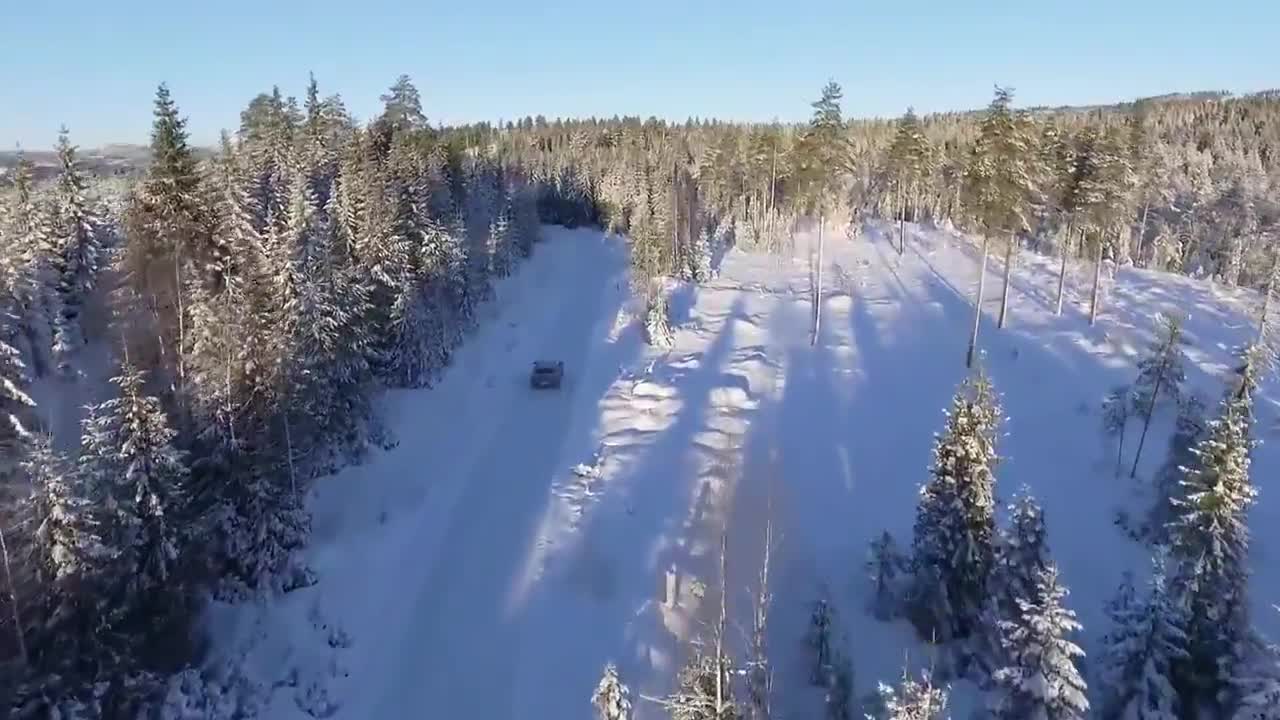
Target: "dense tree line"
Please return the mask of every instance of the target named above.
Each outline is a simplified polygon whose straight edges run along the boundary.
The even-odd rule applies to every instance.
[[[310,531],[304,499],[310,480],[396,440],[379,424],[373,402],[380,387],[426,387],[446,368],[498,278],[511,272],[538,240],[540,210],[590,217],[592,206],[536,179],[512,156],[472,142],[466,132],[430,128],[412,82],[402,76],[384,96],[384,112],[363,128],[351,119],[338,96],[322,98],[313,78],[301,103],[274,90],[254,97],[211,161],[198,161],[176,102],[163,84],[156,94],[150,165],[122,203],[94,196],[65,130],[58,141],[59,174],[48,187],[35,188],[29,163],[20,162],[0,217],[0,397],[5,481],[0,516],[5,564],[4,699],[21,716],[132,717],[197,650],[191,624],[204,598],[294,589],[315,581],[295,555]],[[34,384],[93,398],[95,377],[110,376],[112,393],[84,409],[78,440],[55,436],[55,420],[32,400]]]
[[[1214,94],[1155,98],[1105,108],[1025,110],[1014,114],[1021,136],[1004,140],[1027,166],[1028,180],[1022,218],[1012,230],[1034,246],[1092,259],[1097,249],[1117,262],[1177,272],[1212,275],[1225,282],[1258,286],[1271,264],[1265,260],[1280,217],[1276,191],[1280,180],[1280,101],[1270,92],[1234,98]],[[805,171],[817,149],[808,125],[740,124],[692,119],[682,124],[618,117],[607,119],[553,121],[528,119],[485,131],[599,204],[624,229],[644,189],[644,164],[680,159],[694,176],[701,203],[716,217],[729,219],[747,242],[757,239],[776,214],[785,219],[774,227],[783,232],[789,219],[807,206]],[[841,170],[833,200],[847,213],[952,223],[972,230],[984,227],[983,200],[964,197],[961,180],[981,154],[986,113],[943,113],[917,117],[909,108],[902,118],[840,121],[842,141],[830,161]],[[1012,92],[997,90],[1007,108]]]

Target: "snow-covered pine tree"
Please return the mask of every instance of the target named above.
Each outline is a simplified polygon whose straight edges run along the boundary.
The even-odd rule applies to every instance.
[[[29,633],[33,666],[41,674],[76,675],[79,669],[105,659],[108,653],[102,645],[112,614],[106,588],[117,579],[111,576],[116,555],[103,544],[95,504],[68,463],[53,447],[51,437],[40,434],[33,437],[21,466],[32,490],[26,510],[35,529],[30,537],[27,566],[33,570],[37,590],[41,593],[34,626]]]
[[[1175,720],[1180,717],[1178,694],[1173,683],[1173,667],[1188,658],[1185,611],[1166,583],[1164,552],[1158,548],[1153,561],[1153,574],[1146,597],[1140,603],[1135,599],[1131,576],[1127,577],[1107,609],[1113,626],[1103,639],[1103,649],[1095,682],[1100,691],[1099,714],[1105,720]]]
[[[185,120],[181,117],[166,85],[160,84],[156,95],[151,145],[152,160],[145,176],[134,189],[126,216],[126,233],[130,241],[124,245],[122,260],[132,294],[144,308],[135,308],[137,317],[152,318],[155,325],[152,332],[141,333],[147,340],[158,339],[160,346],[149,345],[148,350],[163,362],[169,363],[181,358],[181,349],[184,344],[182,316],[183,274],[193,262],[199,267],[210,267],[213,248],[208,242],[207,231],[211,225],[204,216],[207,203],[202,195],[204,188],[194,153],[189,144]],[[178,367],[168,367],[174,376],[181,375]]]
[[[977,341],[990,237],[999,236],[1006,238],[1004,281],[998,325],[1003,328],[1006,323],[1012,269],[1017,245],[1017,234],[1029,226],[1027,217],[1033,195],[1034,157],[1032,146],[1034,142],[1033,127],[1028,114],[1011,110],[1012,90],[996,86],[994,96],[979,127],[979,135],[964,175],[963,190],[967,207],[979,221],[983,229],[981,274],[975,310],[974,326],[967,358],[967,366],[972,367],[977,356]]]
[[[948,689],[944,687],[936,687],[929,673],[924,671],[918,681],[910,676],[904,668],[903,676],[896,687],[880,683],[878,690],[882,710],[876,717],[868,716],[868,720],[943,720],[948,698]]]
[[[1018,608],[1015,602],[1004,603],[1018,598],[1033,599],[1039,575],[1047,570],[1051,564],[1043,511],[1030,493],[1029,489],[1024,486],[1009,507],[1009,527],[1001,529],[995,548],[992,584],[1006,594],[1001,598],[994,598],[998,604],[1002,604],[1012,613],[1004,619],[1012,619]]]
[[[1130,193],[1134,179],[1132,164],[1125,149],[1122,129],[1113,127],[1100,134],[1093,149],[1094,172],[1078,184],[1078,201],[1087,238],[1092,238],[1090,243],[1094,261],[1094,278],[1091,296],[1089,320],[1092,326],[1101,308],[1101,270],[1107,247],[1127,231],[1132,214]]]
[[[1150,353],[1138,363],[1139,374],[1133,386],[1134,411],[1143,419],[1143,427],[1130,476],[1135,477],[1148,430],[1159,399],[1164,396],[1175,402],[1181,399],[1182,391],[1181,386],[1185,379],[1182,329],[1180,318],[1162,313],[1158,318],[1156,338],[1150,347]]]
[[[491,294],[490,276],[494,268],[493,222],[500,209],[500,190],[495,170],[487,160],[478,158],[470,164],[466,174],[465,211],[466,238],[468,242],[467,287],[469,296],[476,302],[487,300]]]
[[[1006,657],[1011,661],[992,675],[996,690],[993,713],[1000,720],[1082,720],[1090,708],[1086,695],[1087,686],[1076,665],[1083,652],[1068,636],[1081,629],[1074,613],[1062,605],[1067,592],[1058,582],[1056,567],[1051,567],[1038,575],[1033,599],[1019,601],[1020,617],[1003,624]]]
[[[598,720],[631,720],[632,708],[629,689],[620,679],[616,667],[612,662],[605,665],[602,677],[591,698],[592,705],[595,710]]]
[[[50,436],[41,433],[33,435],[21,466],[30,485],[32,515],[36,528],[32,537],[33,566],[38,585],[52,589],[69,580],[74,581],[98,574],[104,570],[103,562],[111,556],[102,543],[93,500],[67,462],[53,447]]]
[[[381,440],[371,404],[373,374],[369,362],[372,344],[370,330],[363,321],[369,317],[369,288],[362,274],[340,262],[341,255],[334,252],[333,225],[316,210],[303,175],[296,173],[292,176],[288,244],[289,256],[280,285],[284,291],[282,330],[286,348],[284,377],[288,392],[286,421],[296,430],[289,433],[295,456],[307,458],[308,472],[331,470],[334,466],[326,451],[330,448],[354,459],[362,456],[369,442]],[[305,437],[308,445],[298,444]]]
[[[370,360],[378,375],[391,379],[392,349],[398,340],[392,319],[393,307],[399,297],[412,295],[416,278],[412,277],[411,251],[420,244],[420,235],[413,207],[411,188],[388,173],[376,174],[370,173],[366,179],[369,183],[368,213],[363,235],[357,239],[358,270],[363,284],[368,290],[367,315],[360,318],[360,322],[368,325],[372,342]],[[335,230],[334,226],[325,224],[321,218],[315,218],[309,231],[314,234],[318,229]],[[314,201],[310,196],[304,201],[309,204]]]
[[[951,403],[944,432],[936,438],[930,480],[921,488],[914,533],[912,567],[914,576],[908,598],[911,619],[924,638],[942,641],[967,637],[981,626],[988,582],[993,562],[995,529],[994,469],[997,462],[996,439],[1001,414],[995,392],[986,376],[980,372],[965,380]]]
[[[47,370],[55,320],[58,315],[57,275],[53,266],[58,248],[53,244],[46,209],[37,202],[32,163],[20,152],[11,174],[12,184],[7,203],[0,205],[0,234],[3,238],[3,306],[0,310],[6,313],[9,326],[4,339],[14,345],[30,362],[34,377],[43,377]]]
[[[297,554],[304,545],[310,533],[310,516],[303,504],[303,494],[291,481],[286,447],[280,447],[279,434],[264,428],[224,450],[223,469],[228,487],[207,520],[217,539],[218,547],[212,550],[226,574],[217,590],[220,597],[235,599],[269,587],[279,593],[313,584],[313,575]]]
[[[522,256],[527,257],[531,255],[533,247],[540,237],[539,219],[537,213],[536,200],[533,188],[527,182],[523,182],[511,193],[510,212],[509,221],[513,230],[516,249]]]
[[[1184,671],[1185,681],[1193,693],[1219,704],[1226,702],[1227,681],[1234,673],[1237,651],[1249,630],[1247,595],[1249,531],[1246,517],[1258,494],[1250,479],[1252,396],[1256,380],[1252,353],[1245,361],[1221,405],[1219,417],[1209,423],[1207,435],[1193,450],[1198,463],[1183,474],[1181,497],[1173,498],[1175,516],[1170,528],[1172,554],[1180,564],[1178,591],[1184,593],[1190,617],[1188,628],[1190,661]]]
[[[712,277],[712,245],[711,230],[709,226],[704,225],[698,234],[693,244],[690,259],[691,264],[690,275],[693,281],[700,283],[708,282]]]
[[[28,427],[35,402],[27,392],[28,382],[26,370],[19,351],[7,342],[0,340],[0,452],[9,457],[16,456],[29,437]]]
[[[1205,403],[1198,394],[1190,394],[1180,403],[1174,431],[1169,440],[1165,461],[1155,475],[1152,503],[1140,535],[1150,546],[1170,545],[1169,531],[1177,510],[1175,500],[1183,497],[1182,481],[1185,473],[1184,468],[1195,468],[1199,464],[1194,450],[1208,433],[1209,422],[1206,416]]]
[[[1123,456],[1125,433],[1134,404],[1131,387],[1126,386],[1116,386],[1104,399],[1102,405],[1102,428],[1105,434],[1117,436],[1117,453],[1115,473],[1116,478],[1120,475]]]
[[[444,252],[440,280],[444,295],[448,302],[447,345],[451,350],[462,343],[463,334],[475,324],[475,311],[481,299],[473,295],[468,280],[468,269],[472,264],[469,256],[471,251],[467,240],[464,221],[460,215],[455,215],[443,229],[442,236]]]
[[[430,345],[440,339],[430,314],[431,310],[422,289],[414,283],[400,290],[393,303],[390,314],[390,327],[393,337],[393,343],[387,352],[387,380],[395,386],[410,388],[427,386],[438,367],[434,365]]]
[[[1247,651],[1241,653],[1243,661],[1238,668],[1237,677],[1233,679],[1237,700],[1231,720],[1280,720],[1280,647],[1268,644],[1259,637],[1252,638]],[[1275,607],[1280,612],[1280,606]]]
[[[865,567],[874,592],[870,609],[875,618],[882,620],[890,620],[900,612],[902,597],[901,578],[909,569],[906,557],[900,552],[892,535],[886,529],[879,538],[873,540],[869,548]]]
[[[80,313],[95,284],[102,252],[99,221],[86,196],[86,181],[78,165],[75,146],[70,143],[68,131],[64,127],[59,134],[57,149],[60,171],[52,192],[50,219],[50,243],[56,250],[54,263],[58,278],[59,311],[54,324],[53,354],[62,373],[67,376],[74,374],[74,357],[84,342]]]
[[[1007,664],[1010,659],[1003,656],[1002,629],[1007,621],[1015,621],[1021,616],[1021,602],[1038,602],[1039,576],[1050,568],[1051,562],[1042,510],[1024,486],[1009,507],[1009,526],[1000,529],[994,546],[993,563],[988,583],[988,596],[989,602],[983,627],[987,631],[987,646],[981,650],[989,656],[985,658],[988,667],[997,668]]]
[[[646,342],[653,347],[662,348],[670,348],[674,340],[673,333],[669,320],[668,306],[665,294],[660,286],[656,284],[650,284],[645,310],[644,326]]]
[[[919,207],[918,196],[921,184],[931,173],[931,147],[921,128],[919,120],[912,108],[908,108],[905,114],[899,119],[895,135],[888,152],[895,189],[896,201],[894,214],[899,220],[899,254],[905,253],[905,227],[909,203],[912,210],[913,220],[917,219]]]
[[[174,446],[176,436],[158,400],[144,393],[142,372],[126,363],[112,382],[119,388],[119,396],[99,406],[86,417],[79,467],[91,492],[107,492],[104,534],[109,551],[118,554],[120,571],[117,580],[123,583],[127,607],[157,607],[151,603],[178,590],[170,582],[185,541],[183,530],[188,514],[189,473],[184,452]]]

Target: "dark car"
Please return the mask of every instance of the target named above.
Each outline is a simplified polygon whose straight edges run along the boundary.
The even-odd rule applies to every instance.
[[[564,366],[562,361],[536,361],[533,365],[530,381],[531,387],[535,389],[556,389],[560,387],[563,376]]]

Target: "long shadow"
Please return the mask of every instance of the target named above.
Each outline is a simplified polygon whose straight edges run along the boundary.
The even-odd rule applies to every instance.
[[[1052,293],[1029,283],[1019,272],[1019,256],[1025,252],[1020,245],[1015,254],[1015,262],[1011,276],[1010,305],[1015,304],[1017,300],[1013,291],[1031,300],[1045,311],[1052,311],[1054,304]],[[988,272],[994,274],[994,295],[998,298],[1002,289],[1004,265],[1004,239],[992,236],[988,261]],[[972,243],[958,240],[951,245],[957,249],[976,265],[981,262],[981,238]]]
[[[535,698],[548,703],[545,707],[526,707],[530,717],[570,717],[582,714],[582,698],[589,698],[605,662],[613,661],[634,689],[646,692],[662,692],[680,652],[677,639],[664,629],[659,609],[662,569],[670,565],[685,566],[692,550],[680,544],[688,531],[690,503],[705,508],[704,490],[691,440],[707,425],[711,394],[715,388],[737,386],[736,376],[720,371],[734,349],[734,323],[746,319],[743,299],[738,297],[713,343],[697,362],[677,367],[662,363],[656,364],[652,380],[681,390],[676,418],[650,443],[639,447],[640,458],[635,465],[610,482],[609,492],[592,511],[580,531],[575,552],[568,553],[558,575],[587,559],[597,571],[609,573],[606,592],[581,597],[571,608],[542,606],[541,613],[561,615],[562,641],[532,648],[548,669],[543,680],[573,689]],[[574,627],[615,628],[621,635],[582,636]],[[564,696],[573,701],[565,707],[552,706]],[[638,607],[630,602],[643,598]]]

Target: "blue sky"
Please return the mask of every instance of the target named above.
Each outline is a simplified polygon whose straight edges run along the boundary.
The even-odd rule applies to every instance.
[[[1108,0],[1045,1],[951,0],[809,2],[661,0],[639,2],[546,0],[352,1],[235,0],[159,2],[155,0],[2,0],[5,29],[0,40],[0,146],[48,147],[64,122],[79,145],[146,141],[155,84],[167,80],[197,142],[212,143],[221,128],[235,129],[239,112],[253,95],[278,83],[286,94],[302,94],[308,71],[315,71],[324,93],[340,92],[355,115],[365,120],[378,110],[378,96],[401,72],[410,74],[421,91],[425,112],[433,122],[512,119],[527,115],[651,114],[681,119],[691,115],[757,120],[801,118],[827,77],[844,85],[846,115],[898,115],[910,104],[921,112],[983,106],[995,83],[1014,86],[1018,104],[1059,104],[1110,101],[1179,90],[1224,89],[1241,92],[1280,86],[1280,3],[1275,0]]]

